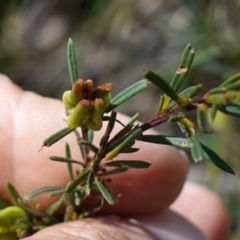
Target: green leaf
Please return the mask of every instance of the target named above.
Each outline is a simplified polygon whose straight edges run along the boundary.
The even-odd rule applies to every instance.
[[[68,161],[67,164],[68,171],[70,178],[70,180],[73,180],[74,176],[73,174],[72,163]],[[65,146],[65,152],[66,158],[71,159],[71,154],[70,147],[68,143],[66,143]]]
[[[208,118],[211,123],[213,122],[216,116],[218,108],[218,105],[216,104],[212,104],[212,107],[209,109],[208,114]]]
[[[119,140],[120,139],[132,130],[132,126],[131,125],[127,125],[122,129],[109,141],[109,145]]]
[[[112,159],[117,156],[120,152],[125,150],[129,148],[133,145],[134,145],[135,141],[140,139],[142,135],[142,131],[139,127],[138,129],[134,131],[128,136],[116,147],[108,153],[105,157],[106,160],[108,160]]]
[[[200,84],[193,86],[189,87],[181,92],[181,93],[178,94],[180,99],[183,98],[192,98],[196,96],[202,89],[202,84]],[[171,101],[169,107],[169,109],[171,109],[175,106],[176,106],[177,103],[173,101]]]
[[[46,186],[48,187],[43,187],[35,190],[31,192],[24,196],[24,200],[28,200],[27,201],[39,195],[44,193],[53,191],[61,189],[65,189],[63,187],[55,186]]]
[[[174,136],[155,135],[154,135],[143,135],[140,141],[148,142],[157,144],[161,144],[174,146],[179,148],[183,148],[187,149],[191,147],[191,146],[188,141],[187,138]]]
[[[217,109],[222,112],[228,115],[240,118],[240,105],[236,103],[232,102],[228,102],[230,103],[227,103],[227,105],[221,105],[217,106]]]
[[[90,173],[89,174],[87,180],[86,191],[86,195],[89,195],[91,192],[94,181],[94,176],[95,176],[93,172],[92,172]]]
[[[5,201],[0,198],[0,210],[10,206],[10,205],[5,202]]]
[[[47,217],[47,213],[45,211],[41,210],[39,205],[38,205],[35,207],[28,205],[24,200],[18,199],[18,205],[24,210],[28,213],[34,215],[34,216],[43,217]]]
[[[119,152],[122,153],[133,153],[139,151],[139,148],[129,148],[125,149]]]
[[[44,146],[50,147],[52,145],[61,139],[75,130],[76,129],[72,128],[66,127],[68,128],[65,128],[57,132],[46,139],[44,140],[43,145]]]
[[[191,155],[194,161],[197,162],[202,161],[204,158],[204,152],[202,147],[199,142],[195,137],[193,134],[192,136],[188,138],[188,140],[191,146],[190,151],[191,151]]]
[[[112,196],[102,183],[103,182],[99,181],[98,177],[96,175],[94,179],[97,186],[99,190],[102,194],[105,200],[110,204],[114,204],[114,201]]]
[[[128,170],[128,168],[116,168],[111,170],[98,174],[98,176],[105,176],[112,175],[124,172]]]
[[[131,85],[118,94],[113,98],[112,99],[110,104],[105,111],[105,112],[109,112],[116,108],[117,107],[122,104],[126,101],[134,96],[146,88],[148,84],[148,81],[145,79],[143,79]]]
[[[141,141],[151,142],[152,143],[169,145],[181,148],[191,148],[191,142],[190,144],[187,138],[186,138],[177,137],[173,136],[151,135],[143,135]],[[203,144],[201,142],[200,144],[203,150],[203,156],[204,160],[208,160],[209,161],[221,169],[229,173],[234,174],[234,172],[228,164],[223,160],[212,150]]]
[[[140,168],[138,169],[144,168],[148,168],[151,164],[147,162],[138,160],[116,160],[118,161],[113,161],[105,163],[105,166],[117,167],[122,168],[128,168],[126,169],[133,168]]]
[[[236,74],[233,76],[229,78],[220,85],[221,86],[228,86],[233,84],[240,80],[240,73]]]
[[[96,146],[89,142],[84,140],[79,140],[78,143],[80,145],[84,145],[88,147],[92,152],[97,153],[98,152],[98,148]]]
[[[50,205],[46,211],[47,215],[52,216],[53,216],[53,214],[57,212],[57,211],[63,203],[63,199],[61,197],[59,200]]]
[[[94,138],[94,131],[90,129],[88,129],[88,136],[87,140],[88,138],[88,142],[92,143]]]
[[[18,205],[18,200],[21,199],[22,199],[20,195],[14,186],[9,182],[7,182],[6,187],[11,198],[14,204],[14,205]]]
[[[83,163],[80,162],[76,160],[74,160],[70,158],[63,157],[57,156],[50,156],[49,159],[53,161],[63,162],[67,163],[78,164],[82,166],[84,166]]]
[[[144,72],[144,76],[155,85],[159,88],[168,96],[173,100],[176,101],[180,100],[179,99],[178,95],[172,87],[160,76],[151,71],[148,70]]]
[[[205,100],[207,103],[214,104],[225,104],[223,105],[228,104],[226,103],[230,101],[228,100],[233,100],[237,97],[237,93],[239,92],[236,91],[228,91],[224,93],[212,93],[207,96],[206,96]]]
[[[74,44],[72,40],[73,39],[69,39],[67,47],[67,51],[68,65],[70,77],[72,85],[74,85],[74,84],[78,78],[78,74],[77,65],[76,57],[75,53]]]
[[[64,189],[62,188],[55,190],[50,192],[48,195],[48,197],[54,197],[62,194],[65,193],[65,187]]]
[[[68,184],[66,188],[66,192],[69,193],[73,191],[85,178],[86,180],[88,173],[89,175],[89,170],[87,169],[83,169],[81,173],[72,181]]]
[[[198,126],[201,131],[205,133],[213,133],[213,131],[212,130],[208,130],[206,126],[206,118],[205,111],[200,109],[197,109],[197,120]]]
[[[201,145],[204,151],[204,159],[207,160],[215,165],[219,168],[231,174],[235,174],[234,172],[228,164],[218,155],[211,149],[209,148],[205,145],[201,143]]]
[[[126,125],[133,125],[138,118],[139,117],[139,113],[136,113],[129,121]]]
[[[189,72],[191,66],[195,55],[195,50],[189,43],[185,48],[182,55],[179,65],[179,67],[174,76],[170,84],[174,91],[175,90],[177,92],[181,86],[184,81],[186,77]]]

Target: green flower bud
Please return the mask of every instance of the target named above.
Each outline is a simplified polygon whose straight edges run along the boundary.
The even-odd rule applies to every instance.
[[[63,101],[66,108],[67,119],[67,123],[70,128],[74,128],[78,127],[87,128],[97,131],[102,128],[102,116],[105,110],[111,102],[111,91],[113,88],[112,84],[108,83],[102,85],[93,91],[93,82],[89,79],[85,81],[79,78],[73,86],[72,90],[64,92],[63,97]]]
[[[113,85],[111,83],[108,83],[104,84],[100,86],[96,89],[93,92],[93,96],[95,100],[95,98],[99,98],[103,99],[103,106],[104,110],[107,108],[111,101],[111,92],[113,88]]]
[[[75,105],[72,101],[71,103],[70,97],[71,99],[70,95],[71,97],[71,92],[69,89],[67,92],[66,90],[63,94],[62,99],[64,104],[67,109],[70,109],[74,107]]]
[[[105,108],[104,110],[104,101],[100,98],[96,98],[94,102],[95,102],[94,107],[94,109],[91,116],[91,122],[89,124],[89,128],[96,131],[100,130],[102,127],[102,116],[104,112]]]
[[[67,121],[68,126],[72,128],[81,127],[85,128],[87,127],[86,124],[90,119],[91,114],[94,108],[94,101],[88,100],[83,99],[73,108],[68,116]]]
[[[70,96],[70,101],[75,105],[84,98],[84,80],[82,79],[78,79],[74,84],[72,88],[72,90]]]
[[[93,81],[89,79],[85,81],[84,84],[84,99],[89,99],[89,101],[92,97],[93,82]]]
[[[21,208],[17,206],[10,206],[1,210],[0,211],[0,239],[19,239],[17,238],[16,237],[16,230],[21,229],[19,230],[24,230],[29,228],[30,226],[26,223],[21,222],[21,220],[27,219],[27,215],[25,211]],[[10,237],[8,238],[3,238],[5,237]]]

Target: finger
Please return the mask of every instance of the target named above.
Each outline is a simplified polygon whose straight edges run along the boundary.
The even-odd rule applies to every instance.
[[[197,184],[191,183],[187,183],[184,187],[182,192],[175,202],[171,206],[171,208],[180,214],[185,217],[193,223],[207,235],[209,239],[214,240],[225,240],[229,235],[231,226],[229,216],[222,202],[217,195],[203,187]]]
[[[55,239],[88,239],[94,240],[101,239],[113,240],[121,239],[130,240],[157,239],[161,240],[166,239],[176,239],[176,235],[178,239],[193,240],[205,240],[206,238],[202,232],[181,216],[169,210],[160,215],[142,216],[134,218],[120,218],[115,216],[111,216],[91,219],[82,219],[84,220],[59,224],[45,229],[28,238],[24,238],[27,240],[33,240],[42,239],[40,240]]]
[[[4,117],[0,118],[0,124],[3,135],[0,139],[2,159],[0,163],[0,168],[2,171],[0,185],[0,194],[7,199],[9,198],[5,189],[4,182],[9,181],[13,183],[19,191],[22,196],[38,187],[53,185],[58,185],[65,186],[69,179],[66,166],[67,165],[46,160],[52,155],[64,156],[64,147],[66,140],[72,147],[72,154],[74,159],[81,159],[74,135],[69,136],[65,138],[49,148],[45,148],[39,152],[38,151],[44,139],[65,126],[64,117],[64,110],[61,102],[51,99],[41,97],[33,93],[27,92],[23,92],[6,79],[2,77],[0,91],[1,109]],[[121,200],[115,205],[105,209],[105,213],[119,213],[123,214],[152,212],[159,211],[166,208],[177,196],[181,190],[186,177],[188,166],[186,158],[172,147],[137,142],[142,151],[128,155],[124,154],[120,155],[120,159],[125,159],[146,160],[153,165],[146,170],[130,170],[125,173],[111,176],[112,181],[108,186],[116,189],[115,192],[122,194]],[[44,209],[54,200],[45,198],[45,195],[35,199],[34,203],[40,202]],[[98,132],[96,141],[98,142],[103,130]],[[124,121],[127,118],[119,115],[119,118]]]
[[[122,220],[119,217],[105,217],[90,219],[85,219],[81,221],[76,221],[65,223],[60,224],[50,227],[38,232],[32,236],[24,239],[29,240],[37,240],[62,239],[81,240],[79,239],[94,240],[104,240],[102,239],[111,240],[123,240],[121,239],[130,240],[152,240],[157,239],[142,228],[130,223],[130,222]]]

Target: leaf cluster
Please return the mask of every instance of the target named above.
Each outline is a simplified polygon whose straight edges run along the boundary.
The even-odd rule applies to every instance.
[[[66,164],[69,175],[69,182],[64,186],[49,186],[34,190],[22,198],[12,184],[8,183],[7,188],[13,200],[13,204],[23,210],[25,214],[21,222],[25,225],[18,233],[18,237],[25,236],[54,223],[79,219],[90,216],[101,210],[104,204],[113,204],[120,198],[113,190],[108,188],[108,184],[113,174],[117,174],[134,169],[144,169],[151,166],[148,162],[137,160],[113,160],[121,154],[130,154],[141,150],[133,146],[136,141],[149,142],[155,144],[164,144],[187,150],[191,153],[193,160],[197,162],[205,160],[210,162],[219,168],[229,173],[234,174],[230,166],[212,150],[197,140],[195,132],[195,123],[188,119],[187,112],[197,110],[197,124],[203,132],[212,132],[205,129],[206,113],[209,121],[213,121],[216,116],[217,111],[240,118],[240,105],[235,101],[240,89],[240,73],[223,82],[220,86],[214,88],[201,96],[202,84],[189,87],[181,91],[181,87],[189,72],[195,55],[195,50],[189,43],[184,50],[178,67],[170,83],[166,82],[159,74],[146,69],[143,74],[145,78],[131,85],[112,98],[100,118],[106,122],[105,131],[98,145],[94,145],[94,129],[80,127],[74,128],[66,127],[44,140],[43,146],[50,147],[68,134],[74,133],[82,158],[81,160],[72,158],[69,143],[65,144],[65,156],[50,156],[49,160]],[[139,114],[135,114],[127,123],[122,123],[117,117],[116,108],[147,88],[151,82],[164,93],[160,96],[158,108],[149,120],[141,124],[137,122]],[[144,131],[166,122],[178,125],[183,136],[148,135]],[[79,78],[73,42],[70,38],[68,45],[67,52],[69,69],[71,82],[73,86]],[[46,211],[42,211],[40,206],[32,206],[27,202],[40,194],[47,194],[48,198],[58,196],[58,200],[51,205]],[[121,124],[121,130],[113,135],[115,124]],[[63,206],[65,210],[64,215],[58,216],[58,211]],[[4,202],[0,202],[0,206],[5,210],[9,207]],[[95,202],[90,206],[85,202]]]

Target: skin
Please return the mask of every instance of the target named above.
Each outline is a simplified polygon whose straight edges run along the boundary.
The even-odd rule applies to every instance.
[[[155,214],[160,214],[172,204],[171,208],[178,212],[197,226],[212,240],[225,240],[229,233],[230,223],[227,213],[220,199],[213,193],[200,186],[188,183],[184,185],[188,169],[188,159],[177,150],[171,147],[138,142],[137,147],[141,147],[141,151],[130,155],[122,154],[121,159],[145,160],[154,165],[145,170],[132,170],[112,177],[112,181],[108,186],[115,188],[117,193],[122,193],[121,200],[115,205],[104,208],[101,217],[60,224],[43,230],[26,239],[84,239],[101,240],[124,239],[128,240],[155,239],[143,229],[125,222],[121,216],[133,217],[142,214],[148,215]],[[4,76],[0,74],[0,107],[1,111],[0,126],[0,154],[1,158],[0,165],[1,172],[0,179],[0,196],[9,202],[9,197],[5,188],[6,181],[10,181],[19,191],[22,196],[36,188],[49,185],[65,185],[68,180],[68,175],[65,164],[58,163],[47,160],[50,155],[64,156],[64,146],[66,141],[72,146],[76,145],[74,136],[68,136],[50,148],[45,148],[38,152],[44,139],[65,126],[63,104],[59,101],[42,97],[30,92],[23,91]],[[40,203],[42,208],[46,208],[54,200],[42,195],[32,201],[33,204]],[[72,149],[72,158],[80,159],[78,147]],[[119,114],[118,116],[123,122],[127,122],[127,117]],[[96,144],[103,132],[99,131],[96,137]],[[112,217],[116,214],[120,217]]]

